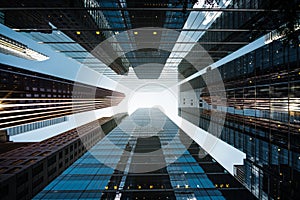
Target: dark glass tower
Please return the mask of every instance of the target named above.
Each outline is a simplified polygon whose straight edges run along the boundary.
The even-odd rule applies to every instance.
[[[224,141],[245,153],[246,157],[244,166],[236,166],[236,177],[256,196],[261,199],[299,199],[299,172],[300,168],[299,139],[300,124],[299,95],[299,80],[300,72],[299,67],[300,49],[298,37],[300,29],[291,30],[289,34],[282,32],[281,28],[288,29],[289,24],[298,27],[298,22],[294,22],[294,18],[298,18],[291,7],[296,2],[292,0],[290,5],[284,5],[279,2],[274,3],[273,7],[286,8],[290,12],[281,12],[277,14],[267,14],[272,18],[279,18],[282,24],[280,29],[275,27],[276,23],[263,22],[274,31],[259,39],[264,43],[259,47],[249,52],[245,52],[236,58],[225,62],[212,71],[221,75],[224,84],[227,99],[221,103],[222,99],[218,99],[218,95],[211,94],[202,78],[199,77],[189,82],[194,88],[193,92],[197,91],[199,104],[197,109],[190,105],[184,106],[180,109],[181,116],[207,131],[209,123],[218,124],[218,120],[210,121],[214,109],[227,114],[220,138]],[[226,13],[213,23],[211,28],[218,27],[224,28],[229,27],[233,28],[238,26],[247,27],[249,22],[256,18],[235,18],[236,13]],[[206,32],[205,36],[198,41],[208,41],[215,37],[218,33]],[[251,41],[260,33],[251,32],[250,36],[246,34],[240,34],[241,38]],[[203,45],[207,49],[230,49],[223,46]],[[231,40],[229,34],[222,33],[218,39]],[[253,1],[239,1],[246,7],[251,8]],[[265,6],[264,2],[258,2],[257,6]],[[181,90],[187,92],[183,84]],[[219,83],[215,82],[213,86],[217,87]],[[257,25],[263,23],[257,21]],[[262,22],[266,18],[261,18]]]

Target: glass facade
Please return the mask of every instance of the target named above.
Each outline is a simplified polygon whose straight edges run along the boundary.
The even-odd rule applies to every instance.
[[[49,126],[60,123],[67,121],[67,117],[60,117],[58,118],[57,118],[46,120],[40,122],[36,122],[23,125],[19,126],[12,127],[7,129],[7,132],[9,136],[16,135],[25,132],[41,128],[48,126]]]
[[[226,112],[226,119],[220,138],[224,141],[245,153],[246,157],[243,166],[236,166],[236,176],[258,199],[298,199],[300,159],[299,150],[299,133],[300,129],[299,118],[299,55],[299,16],[294,10],[297,1],[290,1],[288,6],[280,2],[276,2],[253,0],[235,0],[230,3],[229,8],[244,8],[248,9],[269,8],[286,9],[290,12],[281,11],[277,13],[233,12],[224,12],[212,25],[210,29],[224,29],[228,31],[208,31],[198,40],[210,54],[214,61],[221,61],[221,65],[207,69],[202,76],[189,81],[194,89],[189,91],[184,83],[181,87],[181,104],[179,109],[181,116],[207,131],[210,123],[214,126],[221,125],[218,118],[212,116],[214,112]],[[217,80],[208,73],[211,70],[221,75],[227,97],[226,101],[218,97],[218,82],[210,83],[215,91],[209,91],[207,85],[204,81],[205,76],[213,80]],[[228,55],[247,44],[254,45],[260,39],[264,39],[264,45],[252,51],[245,50],[236,58],[230,59]],[[182,62],[179,68],[181,72],[186,72],[185,78],[197,72],[189,63]],[[190,99],[184,97],[190,93],[196,93],[197,97],[195,105],[190,105]],[[252,30],[236,33],[232,30],[247,29]],[[208,41],[220,42],[220,44],[213,44]],[[290,29],[289,33],[282,31]],[[237,41],[246,43],[237,43]]]
[[[243,167],[239,166],[238,169],[244,174],[242,180],[245,184],[257,197],[265,199],[269,197],[274,198],[286,198],[292,194],[294,198],[298,197],[296,191],[299,184],[300,157],[299,150],[299,136],[300,126],[299,121],[300,117],[299,108],[299,77],[300,73],[299,66],[299,47],[292,44],[287,45],[278,40],[273,42],[223,65],[218,68],[224,82],[227,96],[227,107],[219,104],[214,101],[215,97],[210,95],[201,77],[197,79],[203,84],[197,90],[202,91],[198,97],[203,104],[200,108],[200,120],[194,120],[195,124],[206,130],[211,119],[210,116],[213,108],[227,111],[226,121],[220,138],[245,153],[247,157]],[[187,113],[195,113],[192,108],[181,108],[182,116],[188,119]],[[219,123],[215,121],[213,123]]]
[[[104,138],[93,147],[38,194],[33,199],[130,199],[152,199],[156,198],[165,199],[225,199],[222,193],[207,175],[201,165],[206,163],[205,169],[214,169],[217,163],[210,158],[203,158],[198,156],[199,147],[195,143],[190,146],[191,140],[170,120],[159,110],[154,109],[140,109],[136,111],[130,116],[126,118]],[[164,124],[155,135],[149,136],[149,134],[153,134],[153,119],[158,121],[165,120]],[[228,189],[239,188],[231,182],[220,183],[221,188]],[[223,168],[219,166],[222,174],[226,175]],[[147,154],[156,151],[155,155]],[[135,135],[136,128],[139,132]],[[127,134],[131,129],[131,135]],[[143,132],[138,129],[142,127]],[[150,166],[149,170],[145,169]],[[151,115],[155,117],[151,119]]]

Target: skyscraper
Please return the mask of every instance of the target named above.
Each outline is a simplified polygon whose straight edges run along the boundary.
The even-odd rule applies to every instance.
[[[113,130],[104,139],[100,141],[57,178],[53,181],[41,192],[33,199],[77,199],[81,198],[98,199],[195,199],[203,198],[214,199],[233,199],[235,195],[245,198],[251,198],[251,193],[244,188],[220,166],[215,163],[209,156],[203,158],[198,153],[201,148],[195,144],[191,146],[192,140],[186,135],[169,119],[157,108],[150,109],[139,109],[125,119]],[[212,175],[216,173],[224,179],[216,178],[207,178]],[[202,165],[212,171],[209,172],[203,170]],[[165,120],[165,124],[160,122]]]
[[[131,0],[20,1],[8,0],[0,3],[0,188],[1,198],[8,199],[88,199],[274,199],[298,199],[300,161],[299,142],[300,121],[299,106],[299,1],[227,0],[151,0],[146,2]]]

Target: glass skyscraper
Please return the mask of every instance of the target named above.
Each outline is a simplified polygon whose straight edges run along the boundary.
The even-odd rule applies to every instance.
[[[38,194],[33,199],[149,199],[226,199],[219,189],[225,190],[225,197],[230,189],[235,189],[240,190],[237,194],[245,197],[250,196],[241,186],[232,185],[233,180],[226,180],[229,182],[218,183],[214,183],[207,175],[201,165],[210,162],[208,158],[204,158],[199,154],[193,153],[200,150],[198,145],[190,147],[192,140],[184,133],[157,108],[150,109],[140,109],[136,111],[131,115],[123,119],[121,123],[79,159],[75,162]],[[165,123],[160,127],[160,122],[165,120]],[[222,187],[216,188],[215,184],[218,184]],[[223,174],[227,173],[223,169]]]

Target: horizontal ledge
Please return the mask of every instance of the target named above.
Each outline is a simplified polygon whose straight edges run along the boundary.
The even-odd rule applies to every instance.
[[[31,11],[29,10],[35,11],[39,10],[43,11],[45,10],[49,11],[58,10],[65,10],[63,11],[69,10],[74,11],[79,10],[92,10],[113,11],[171,11],[176,12],[195,11],[199,12],[200,11],[204,11],[225,12],[279,12],[282,10],[278,9],[266,9],[258,8],[260,9],[248,8],[177,8],[159,7],[161,8],[155,7],[157,8],[149,7],[127,8],[104,7],[103,7],[7,7],[3,8],[0,8],[1,11]]]
[[[158,41],[156,42],[152,41],[134,42],[120,42],[116,41],[118,42],[110,42],[108,43],[115,44],[138,44],[136,45],[143,44],[179,44],[226,44],[226,45],[230,44],[232,45],[249,44],[249,42],[175,42],[162,42]],[[37,43],[44,44],[100,44],[100,42],[74,42],[68,41],[70,42],[58,41],[55,41],[51,42],[39,42]]]
[[[77,28],[79,29],[71,28],[51,28],[53,29],[47,28],[11,28],[15,31],[22,32],[22,31],[26,32],[31,31],[29,32],[49,31],[132,31],[130,30],[134,31],[136,29],[118,28]],[[153,30],[157,29],[157,31],[166,31],[170,30],[177,31],[198,31],[217,32],[269,32],[273,30],[261,29],[214,29],[194,29],[174,28],[168,28],[152,27],[154,28],[149,29],[151,28],[146,29],[144,28],[139,28],[136,30]]]

